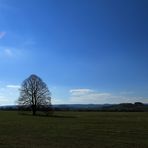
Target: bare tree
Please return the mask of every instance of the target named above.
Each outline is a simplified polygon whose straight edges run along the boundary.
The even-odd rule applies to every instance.
[[[37,76],[33,74],[34,75],[29,76],[26,80],[23,81],[20,91],[20,95],[18,100],[18,104],[19,106],[31,108],[33,115],[36,115],[36,111],[40,110],[47,111],[49,110],[47,109],[51,107],[51,94],[47,86],[42,80],[42,79]]]

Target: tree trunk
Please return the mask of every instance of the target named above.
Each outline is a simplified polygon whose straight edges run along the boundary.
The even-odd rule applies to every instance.
[[[36,106],[34,105],[32,105],[32,112],[35,117],[36,114]]]
[[[36,111],[34,109],[33,111],[33,115],[35,116],[36,115]]]

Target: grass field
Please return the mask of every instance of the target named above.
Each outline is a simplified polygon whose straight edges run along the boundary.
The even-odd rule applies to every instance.
[[[142,112],[138,113],[132,112],[128,113],[120,112],[55,112],[53,117],[43,117],[35,116],[35,117],[27,115],[20,115],[16,112],[0,111],[0,148],[148,148],[148,113],[144,113]]]

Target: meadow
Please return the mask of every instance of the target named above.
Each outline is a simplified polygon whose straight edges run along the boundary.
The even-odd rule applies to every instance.
[[[55,112],[52,117],[37,116],[25,115],[20,115],[14,111],[0,111],[0,148],[148,148],[148,112],[69,112]]]

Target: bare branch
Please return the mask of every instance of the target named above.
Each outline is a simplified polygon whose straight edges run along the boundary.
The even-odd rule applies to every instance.
[[[33,114],[34,116],[36,112],[38,107],[41,106],[42,106],[43,109],[43,106],[46,106],[46,109],[49,104],[51,107],[51,95],[50,91],[49,91],[47,86],[39,77],[35,75],[31,75],[31,76],[27,78],[27,79],[23,81],[20,91],[20,96],[18,100],[18,104],[21,105],[27,105],[32,107]]]

